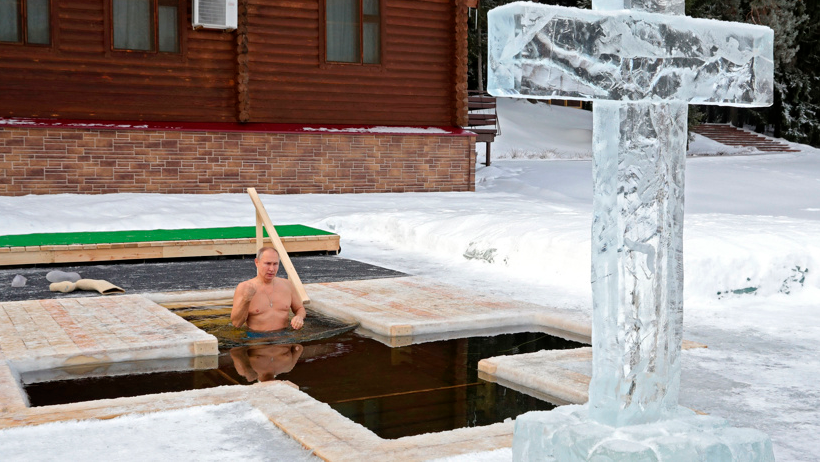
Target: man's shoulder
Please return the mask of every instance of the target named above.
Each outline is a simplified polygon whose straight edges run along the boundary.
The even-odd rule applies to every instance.
[[[249,289],[256,288],[257,284],[254,278],[240,282],[237,286],[237,289]]]

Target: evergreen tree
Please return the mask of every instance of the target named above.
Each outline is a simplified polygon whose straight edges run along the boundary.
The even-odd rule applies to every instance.
[[[769,127],[775,136],[818,146],[820,142],[820,129],[817,125],[820,108],[820,74],[818,50],[820,11],[816,1],[800,0],[729,0],[722,2],[711,0],[687,0],[687,14],[691,16],[764,25],[774,29],[775,90],[774,103],[771,108],[734,110],[708,107],[708,122],[731,122],[737,125],[747,124],[754,125],[760,133]]]
[[[775,76],[780,98],[780,135],[791,140],[820,147],[820,127],[818,127],[818,119],[820,115],[820,48],[820,6],[814,1],[800,2],[802,16],[806,19],[795,32],[795,47],[789,51],[790,61],[783,63],[783,69]]]
[[[820,44],[820,0],[686,0],[687,16],[764,25],[773,28],[775,36],[774,50],[775,66],[775,103],[771,108],[749,109],[723,108],[715,106],[689,107],[694,119],[705,115],[707,122],[732,122],[737,125],[748,124],[755,126],[757,131],[771,130],[775,136],[820,147]],[[487,11],[516,0],[479,0],[479,8],[470,11],[468,32],[468,85],[469,89],[486,89],[487,45]],[[540,0],[539,3],[586,8],[590,8],[591,0]]]
[[[468,88],[472,90],[486,90],[487,48],[487,12],[492,9],[519,0],[478,0],[478,8],[470,10],[468,17]],[[541,0],[536,3],[585,8],[589,8],[592,0]]]

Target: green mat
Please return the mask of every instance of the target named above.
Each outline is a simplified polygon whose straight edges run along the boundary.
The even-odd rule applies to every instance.
[[[228,239],[256,238],[255,226],[241,227],[183,229],[165,230],[167,229],[132,231],[86,232],[64,233],[39,233],[33,234],[0,236],[0,247],[10,247],[56,245],[120,243],[140,242]],[[323,235],[333,235],[334,233],[302,225],[274,225],[275,230],[280,237],[310,236]],[[269,235],[264,230],[264,236]]]

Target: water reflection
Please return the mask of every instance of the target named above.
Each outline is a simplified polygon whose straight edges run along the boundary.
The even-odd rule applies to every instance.
[[[270,344],[268,345],[258,345],[232,348],[229,352],[237,372],[249,382],[274,380],[277,375],[289,372],[293,369],[303,352],[303,346],[299,344]]]

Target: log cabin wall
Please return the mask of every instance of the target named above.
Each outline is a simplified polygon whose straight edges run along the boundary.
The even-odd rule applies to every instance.
[[[239,192],[252,185],[264,193],[450,191],[474,191],[474,135],[408,134],[338,134],[365,125],[453,127],[466,117],[466,65],[466,10],[464,0],[381,0],[381,62],[377,65],[324,63],[323,0],[239,0],[241,13],[238,31],[193,30],[190,25],[191,3],[183,0],[179,54],[173,55],[111,51],[109,0],[52,0],[51,45],[46,47],[0,43],[0,195],[137,192],[188,193]],[[84,129],[85,121],[120,127],[123,121],[190,122],[245,122],[240,129],[187,133],[171,129]],[[260,123],[313,125],[289,134],[290,128],[274,128],[265,133],[237,133]],[[346,128],[322,130],[323,124],[346,124]]]
[[[40,46],[0,43],[0,116],[89,119],[96,120],[236,121],[236,93],[234,81],[236,74],[236,41],[234,33],[215,30],[193,30],[190,25],[190,2],[182,9],[180,29],[180,54],[170,54],[111,51],[108,0],[53,0],[51,15],[52,46]]]
[[[52,5],[52,45],[43,47],[0,43],[0,116],[112,120],[247,122],[452,126],[463,110],[453,92],[464,78],[454,68],[462,63],[455,50],[467,56],[461,44],[466,35],[466,11],[463,0],[381,0],[381,63],[368,65],[325,62],[324,0],[241,0],[240,11],[247,11],[247,18],[240,17],[240,31],[193,30],[190,25],[190,2],[183,1],[180,26],[180,54],[111,51],[109,0],[53,0]],[[237,62],[245,49],[247,55]]]
[[[371,124],[388,125],[415,125],[450,126],[453,120],[453,74],[456,12],[454,0],[381,0],[381,62],[377,64],[354,64],[325,62],[324,0],[249,0],[248,31],[251,108],[251,120],[257,122]],[[466,26],[466,7],[463,20]]]

